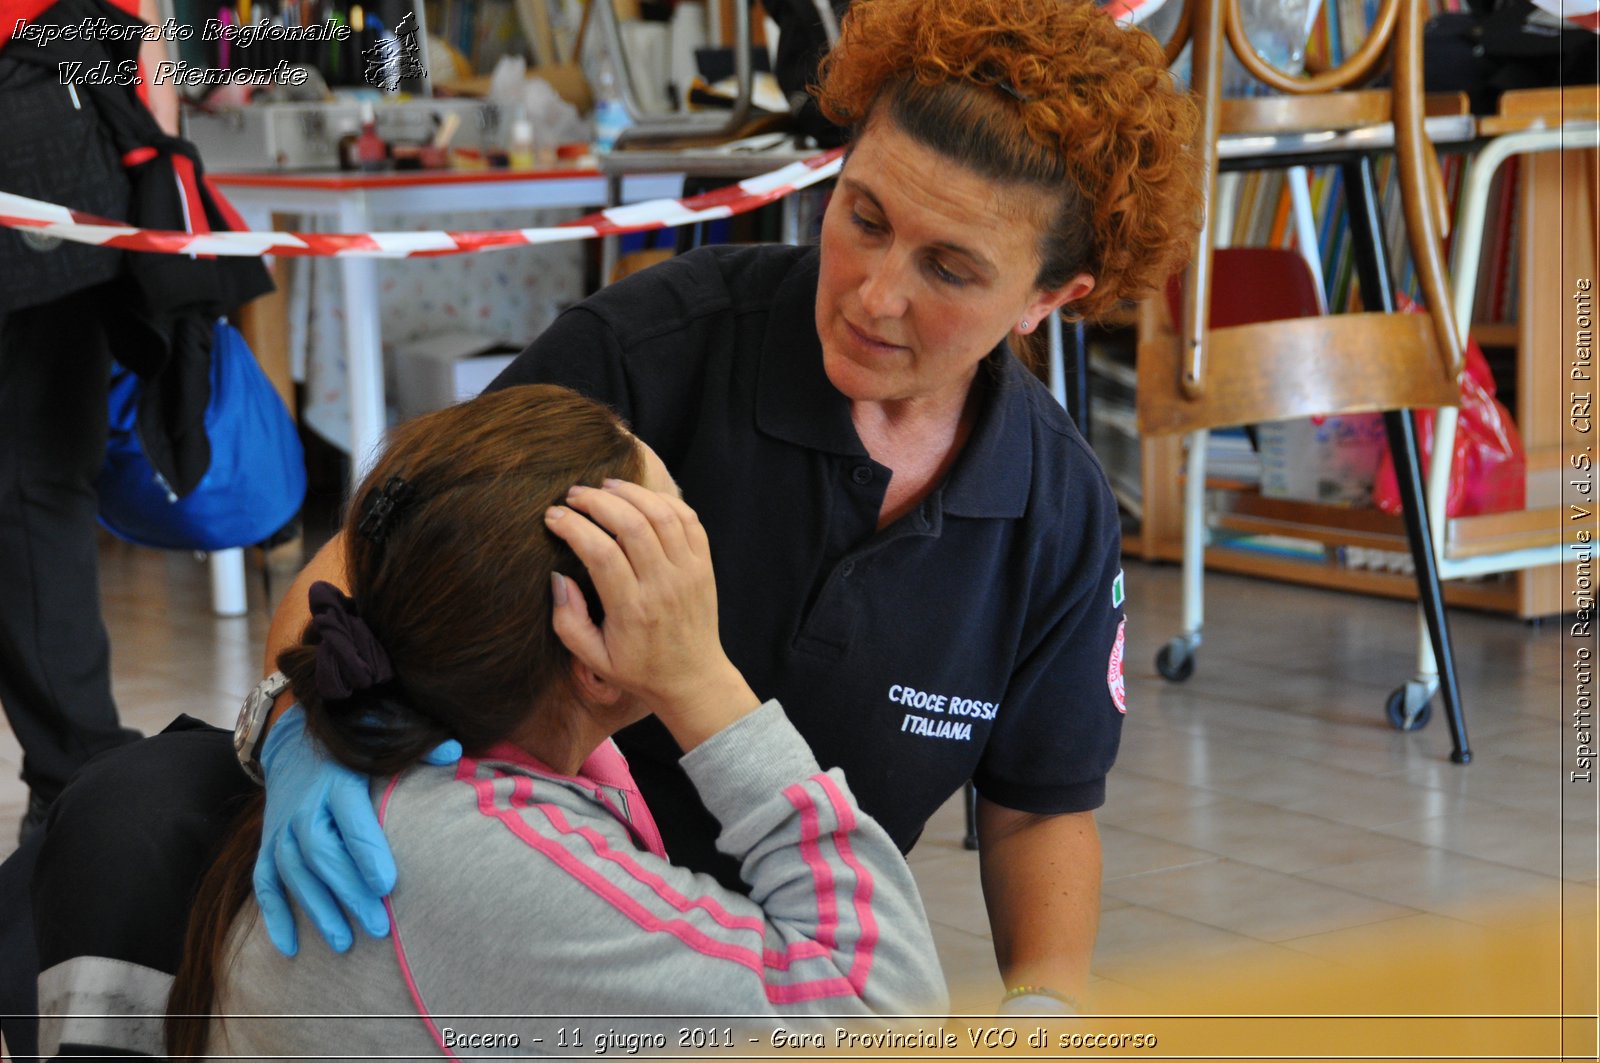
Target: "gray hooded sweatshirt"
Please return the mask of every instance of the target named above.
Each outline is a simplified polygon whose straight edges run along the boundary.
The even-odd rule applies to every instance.
[[[581,776],[563,776],[506,747],[449,768],[418,766],[391,780],[375,780],[372,794],[401,875],[388,904],[393,930],[384,940],[359,935],[349,953],[335,955],[302,918],[299,956],[286,959],[271,945],[252,904],[236,919],[228,943],[208,1050],[216,1056],[274,1057],[367,1054],[412,1058],[596,1054],[600,1038],[631,1036],[642,1049],[752,1048],[737,1022],[675,1022],[677,1017],[942,1014],[947,997],[928,923],[908,867],[888,835],[859,809],[840,771],[823,772],[776,702],[770,701],[683,756],[682,764],[722,828],[717,847],[740,860],[750,896],[729,892],[710,877],[671,864],[634,829],[618,791]]]

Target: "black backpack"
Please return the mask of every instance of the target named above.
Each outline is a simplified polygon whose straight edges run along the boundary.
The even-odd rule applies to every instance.
[[[273,288],[260,258],[117,252],[69,242],[42,251],[13,230],[0,230],[13,241],[0,247],[0,309],[39,304],[109,279],[99,311],[115,341],[116,359],[146,381],[139,400],[139,434],[147,456],[179,497],[191,491],[208,469],[211,457],[203,422],[209,395],[212,324],[218,316]],[[60,84],[59,63],[78,62],[86,69],[108,60],[113,71],[137,59],[138,40],[56,40],[46,46],[13,38],[0,53],[14,91],[0,95],[0,188],[142,228],[182,230],[187,220],[179,189],[180,177],[192,188],[211,231],[228,230],[227,217],[203,181],[203,168],[192,144],[164,133],[130,86],[108,83],[79,84],[70,91]],[[99,17],[131,24],[137,20],[101,0],[59,0],[33,22],[66,26]]]
[[[0,185],[0,190],[116,220],[127,218],[131,190],[114,144],[104,133],[97,104],[89,92],[63,85],[56,70],[20,59],[21,44],[0,49]],[[0,315],[15,309],[45,303],[110,279],[120,272],[124,252],[42,236],[0,226]]]

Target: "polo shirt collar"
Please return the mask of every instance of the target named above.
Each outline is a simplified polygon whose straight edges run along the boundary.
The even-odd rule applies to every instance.
[[[815,249],[798,260],[777,290],[769,317],[758,376],[756,416],[758,428],[772,436],[809,449],[853,457],[868,456],[851,421],[849,402],[826,378],[814,318],[820,256]],[[1034,457],[1029,413],[1028,374],[1003,341],[980,366],[985,393],[976,425],[947,480],[928,500],[949,515],[984,518],[1018,518],[1026,511]]]
[[[1030,375],[1002,341],[979,368],[985,390],[977,421],[942,490],[942,507],[946,515],[981,518],[1020,518],[1026,510],[1032,479],[1034,458],[1029,403]]]
[[[851,420],[849,402],[826,378],[815,321],[815,310],[819,269],[819,252],[815,248],[799,259],[782,282],[774,298],[763,343],[757,387],[757,427],[763,431],[786,442],[816,450],[854,457],[868,456]]]

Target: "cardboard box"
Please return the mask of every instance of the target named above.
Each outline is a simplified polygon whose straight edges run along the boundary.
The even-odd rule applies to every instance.
[[[396,347],[392,363],[390,394],[397,414],[402,420],[441,408],[477,395],[510,363],[521,348],[497,338],[469,332],[455,331],[425,336]]]
[[[1370,506],[1376,470],[1384,452],[1385,433],[1382,415],[1376,413],[1265,423],[1256,428],[1262,467],[1262,496],[1352,506]]]

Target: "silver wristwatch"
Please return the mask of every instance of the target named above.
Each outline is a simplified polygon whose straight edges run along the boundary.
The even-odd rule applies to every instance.
[[[259,785],[264,785],[264,776],[259,757],[266,734],[268,717],[274,701],[291,685],[288,678],[282,671],[275,671],[260,682],[247,696],[240,711],[234,730],[233,745],[240,767]]]

